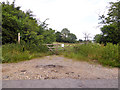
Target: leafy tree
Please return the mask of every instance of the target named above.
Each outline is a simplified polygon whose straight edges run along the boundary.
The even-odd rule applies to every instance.
[[[48,30],[46,30],[43,32],[44,40],[45,43],[51,43],[56,41],[55,30],[52,30],[51,28]]]
[[[2,6],[0,2],[0,46],[2,42]]]
[[[16,39],[17,35],[18,29],[17,17],[14,15],[17,14],[12,11],[16,10],[15,9],[13,4],[9,5],[9,3],[5,4],[4,2],[2,5],[2,21],[3,19],[2,24],[2,31],[3,39],[2,37],[3,41],[2,39],[4,45],[4,43],[6,43],[11,42],[9,43],[16,42],[17,38]],[[12,12],[10,12],[11,10]]]
[[[102,36],[101,34],[97,34],[96,36],[95,34],[94,41],[97,43],[101,43],[102,41],[101,42]]]
[[[53,43],[51,42],[55,41],[55,35],[54,30],[50,29],[47,29],[47,27],[48,23],[47,25],[45,22],[47,19],[42,23],[40,24],[38,24],[38,21],[34,18],[32,17],[35,15],[33,15],[31,10],[28,10],[26,13],[21,10],[19,6],[17,7],[16,8],[14,2],[11,4],[8,3],[10,2],[4,3],[6,2],[2,2],[2,8],[3,6],[2,11],[2,42],[3,44],[8,43],[17,43],[17,35],[19,31],[21,34],[21,40],[26,41],[24,42],[30,45],[40,45],[42,43]]]
[[[118,33],[115,25],[111,24],[109,25],[104,25],[101,29],[102,33],[100,34],[98,34],[94,37],[95,41],[95,42],[100,43],[104,43],[106,45],[107,42],[111,42],[111,43],[116,44],[120,41],[119,40],[118,34],[120,33]]]
[[[50,24],[46,24],[46,21],[50,19],[48,17],[44,22],[40,22],[40,26],[44,29],[47,29],[47,26]]]
[[[102,40],[103,43],[110,42],[114,43],[112,44],[118,44],[116,43],[120,42],[120,1],[116,2],[110,2],[111,7],[110,5],[107,16],[103,15],[99,16],[100,18],[98,19],[103,20],[99,23],[103,24],[107,24],[105,25],[101,28],[101,30],[103,35]]]
[[[102,33],[103,37],[103,43],[110,42],[114,44],[116,44],[120,41],[119,40],[118,34],[119,34],[117,29],[115,28],[118,27],[112,24],[108,25],[106,25],[101,28]]]
[[[98,17],[100,18],[98,19],[103,20],[99,23],[105,24],[109,24],[114,23],[115,24],[116,23],[117,25],[120,19],[120,1],[116,2],[110,2],[108,3],[112,6],[110,6],[108,11],[107,18],[104,14]]]
[[[62,42],[62,37],[61,32],[58,31],[55,33],[56,37],[56,41],[58,42]]]
[[[71,33],[69,33],[68,36],[69,41],[67,42],[74,43],[75,42],[77,38],[75,34]]]
[[[63,38],[67,38],[69,33],[71,32],[66,28],[65,28],[63,29],[62,29],[61,33]]]
[[[64,30],[63,28],[61,32],[56,31],[58,32],[54,33],[56,34],[56,41],[59,42],[71,43],[75,43],[77,38],[75,34],[71,33],[70,32],[67,28],[64,28]]]

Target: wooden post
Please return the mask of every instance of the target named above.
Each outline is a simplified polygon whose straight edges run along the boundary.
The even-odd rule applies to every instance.
[[[18,33],[18,42],[20,45],[20,33]]]
[[[56,49],[55,47],[56,51],[56,56],[58,53],[58,44],[56,44]]]

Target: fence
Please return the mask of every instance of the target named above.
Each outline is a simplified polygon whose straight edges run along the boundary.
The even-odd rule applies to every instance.
[[[58,50],[60,49],[64,50],[64,44],[44,44],[48,47],[49,51],[56,52],[54,53],[58,54]]]

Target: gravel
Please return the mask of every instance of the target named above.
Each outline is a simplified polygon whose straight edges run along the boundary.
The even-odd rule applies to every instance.
[[[58,79],[69,78],[74,79],[85,80],[89,80],[110,79],[118,79],[118,68],[112,68],[104,67],[100,65],[96,64],[92,64],[85,62],[81,61],[77,61],[60,56],[52,55],[54,56],[47,56],[42,58],[38,58],[27,61],[23,61],[18,63],[2,64],[2,80],[39,80]]]

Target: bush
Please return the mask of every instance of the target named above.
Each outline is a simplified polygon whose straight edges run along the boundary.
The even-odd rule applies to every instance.
[[[8,45],[3,45],[2,48],[2,55],[3,59],[2,62],[5,63],[12,62],[16,62],[20,60],[23,60],[30,59],[31,55],[30,55],[29,51],[23,51],[23,46],[18,44],[6,44]]]
[[[106,43],[108,44],[101,49],[103,49],[102,52],[101,58],[107,60],[114,60],[119,61],[118,56],[118,45],[114,45],[111,43]]]
[[[107,45],[102,48],[101,57],[98,59],[101,64],[102,62],[102,64],[111,66],[120,67],[120,63],[119,54],[118,46],[120,45],[116,44],[118,45],[114,44],[114,45],[111,43],[107,43]]]
[[[35,45],[33,48],[31,44],[30,48],[28,48],[29,44],[27,47],[27,44],[5,44],[7,45],[3,45],[2,48],[2,63],[6,63],[19,62],[20,61],[32,59],[32,58],[44,56],[48,54],[49,53],[45,53],[47,52],[47,48],[46,47],[42,45],[37,47]]]
[[[118,52],[119,50],[118,49],[119,45],[115,45],[114,43],[114,45],[111,43],[107,43],[107,45],[105,46],[101,44],[96,44],[88,43],[90,44],[76,45],[72,48],[66,49],[66,52],[65,50],[64,55],[68,57],[73,58],[80,60],[85,60],[90,61],[95,60],[100,63],[104,65],[107,65],[116,67],[120,67],[119,52]]]

